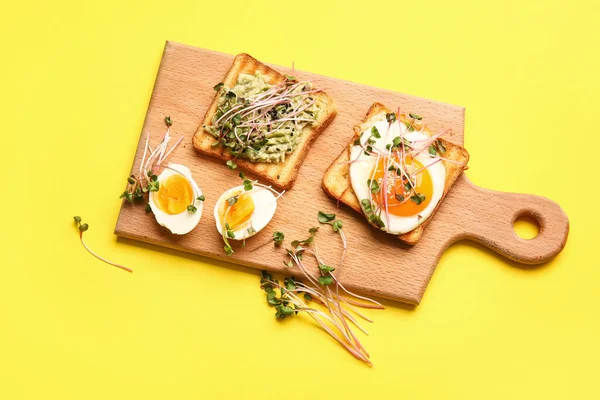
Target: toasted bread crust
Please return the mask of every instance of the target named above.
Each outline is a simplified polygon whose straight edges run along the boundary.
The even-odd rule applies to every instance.
[[[295,182],[298,171],[312,143],[334,118],[337,112],[334,102],[325,92],[320,92],[313,95],[321,100],[326,107],[325,111],[313,127],[305,128],[302,137],[295,150],[287,156],[284,162],[277,163],[255,162],[239,158],[235,159],[236,164],[242,169],[258,178],[280,189],[286,190],[291,188]],[[270,83],[277,84],[285,79],[284,75],[247,54],[243,53],[236,56],[231,67],[223,81],[227,87],[232,87],[236,84],[238,77],[241,73],[253,74],[257,71],[270,78]],[[201,153],[224,160],[234,159],[229,150],[220,146],[212,147],[213,143],[217,141],[213,136],[203,130],[203,126],[210,125],[217,110],[219,96],[217,93],[202,122],[192,140],[195,149]]]
[[[351,147],[360,134],[375,122],[385,119],[385,114],[392,112],[380,103],[374,103],[369,109],[362,122],[354,126],[355,135],[337,158],[325,172],[322,182],[322,187],[327,194],[359,213],[364,215],[361,205],[352,188],[349,173],[349,164]],[[415,245],[423,233],[426,226],[434,215],[455,181],[462,172],[465,167],[444,160],[443,162],[446,170],[444,192],[429,218],[416,228],[411,231],[398,236],[399,240],[408,245]],[[469,162],[469,154],[465,149],[444,139],[439,139],[447,150],[443,157],[465,165]]]

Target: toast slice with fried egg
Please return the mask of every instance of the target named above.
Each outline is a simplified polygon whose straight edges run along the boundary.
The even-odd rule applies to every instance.
[[[354,136],[348,145],[334,161],[323,176],[322,185],[325,192],[331,197],[351,208],[358,213],[365,215],[365,211],[361,205],[361,201],[357,196],[352,186],[350,174],[350,165],[351,151],[362,133],[378,122],[386,120],[386,115],[393,113],[381,103],[374,103],[369,109],[362,122],[354,126]],[[443,191],[439,200],[430,215],[415,228],[407,232],[397,235],[398,239],[407,245],[415,245],[422,235],[428,223],[433,217],[449,190],[466,167],[469,159],[469,154],[465,149],[443,138],[438,139],[445,149],[442,162],[445,168]],[[419,122],[417,129],[426,135],[431,136],[430,130]],[[403,123],[409,119],[403,114],[396,117]]]

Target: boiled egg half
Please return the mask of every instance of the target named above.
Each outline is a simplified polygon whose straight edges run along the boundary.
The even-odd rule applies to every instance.
[[[254,184],[251,190],[245,190],[243,186],[238,186],[230,189],[221,195],[216,204],[214,210],[214,214],[217,229],[222,236],[229,232],[228,238],[235,240],[244,240],[253,236],[264,228],[272,219],[276,210],[277,204],[277,198],[269,188],[264,187]]]
[[[445,168],[443,162],[432,163],[434,157],[425,150],[411,157],[406,153],[404,157],[398,152],[392,151],[394,139],[399,137],[418,149],[420,142],[424,142],[430,137],[423,131],[409,131],[405,124],[399,120],[390,124],[385,119],[369,127],[360,137],[362,146],[354,145],[351,149],[351,163],[349,169],[351,185],[367,217],[373,213],[379,216],[383,226],[378,228],[389,233],[399,235],[413,230],[426,220],[433,212],[443,195],[445,183]],[[391,168],[401,164],[416,185],[413,191],[397,172],[397,168]],[[380,137],[376,138],[370,134],[374,125]],[[374,149],[368,156],[364,150],[369,145]],[[412,197],[415,192],[421,196]],[[400,163],[401,157],[405,162]],[[378,183],[373,185],[372,180]]]
[[[203,202],[197,198],[203,194],[192,177],[191,171],[186,167],[182,165],[169,163],[167,167],[158,175],[159,191],[149,193],[149,205],[159,225],[163,226],[170,230],[173,234],[183,235],[188,233],[198,225],[202,214]]]

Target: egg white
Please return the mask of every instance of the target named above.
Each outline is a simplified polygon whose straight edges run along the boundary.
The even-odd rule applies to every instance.
[[[271,220],[276,210],[277,204],[277,200],[274,194],[270,190],[255,185],[252,190],[245,193],[252,197],[255,207],[249,223],[244,224],[233,231],[235,237],[229,239],[236,240],[243,240],[253,236],[262,230]],[[216,204],[214,210],[214,215],[217,229],[222,236],[223,232],[222,222],[219,216],[219,210],[222,204],[230,198],[236,193],[244,190],[244,186],[238,186],[230,189],[221,195]],[[247,229],[253,227],[255,232],[249,233]]]
[[[384,225],[381,230],[397,235],[411,231],[420,225],[430,216],[443,195],[445,183],[445,168],[442,161],[427,168],[432,180],[433,187],[431,200],[421,212],[415,215],[403,217],[391,214],[387,217],[384,209],[380,215]],[[350,160],[357,160],[349,165],[351,185],[359,201],[371,198],[371,191],[367,182],[371,178],[373,171],[377,164],[377,156],[373,154],[369,156],[364,153],[360,146],[352,146]],[[427,135],[418,131],[409,132],[404,123],[398,122],[390,124],[383,119],[368,127],[361,137],[361,143],[365,145],[370,136],[370,132],[373,125],[377,128],[382,138],[372,138],[376,142],[370,146],[378,150],[387,154],[386,145],[393,142],[394,137],[401,136],[411,141],[426,139]],[[433,158],[425,150],[414,158],[425,166],[432,162]]]
[[[164,180],[171,176],[180,174],[184,176],[192,186],[194,193],[194,206],[198,209],[195,213],[185,210],[182,213],[170,215],[162,211],[156,203],[154,198],[158,192],[150,192],[149,197],[149,204],[158,224],[168,229],[174,234],[180,235],[187,234],[197,226],[201,218],[203,206],[203,202],[196,198],[203,194],[200,189],[192,177],[191,171],[186,167],[182,165],[169,163],[168,165],[169,169],[164,169],[158,176],[159,188]]]

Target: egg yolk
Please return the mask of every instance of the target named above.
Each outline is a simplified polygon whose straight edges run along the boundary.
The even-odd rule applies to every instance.
[[[240,191],[232,193],[230,197],[238,196],[237,202],[232,205],[226,200],[222,202],[219,213],[220,219],[223,223],[223,225],[228,224],[231,230],[241,226],[249,221],[254,211],[255,207],[253,199],[250,194],[246,193],[240,195]]]
[[[181,213],[187,210],[187,207],[193,203],[194,192],[190,183],[185,177],[179,174],[175,174],[168,177],[160,182],[159,189],[154,198],[154,200],[159,209],[168,214],[173,215]]]
[[[385,158],[381,158],[376,167],[374,178],[381,188],[380,192],[372,195],[373,201],[384,209],[384,195],[387,199],[387,205],[389,214],[399,216],[413,216],[424,210],[430,202],[433,194],[433,183],[429,172],[426,168],[416,175],[416,192],[425,196],[425,199],[419,204],[411,199],[411,191],[407,191],[405,188],[406,181],[404,181],[397,175],[395,171],[388,171],[385,164],[391,165],[391,163],[387,163]],[[417,159],[405,158],[406,173],[410,174],[419,170],[424,166]],[[383,180],[384,174],[387,174],[387,188],[383,188]],[[397,157],[393,158],[398,162]]]

